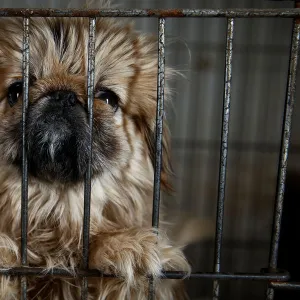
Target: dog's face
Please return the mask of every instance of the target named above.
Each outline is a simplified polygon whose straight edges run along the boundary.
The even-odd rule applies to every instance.
[[[26,130],[29,174],[39,179],[54,182],[71,183],[83,180],[87,164],[89,134],[86,87],[87,64],[88,20],[76,18],[32,18],[30,24],[30,70],[29,107]],[[145,160],[154,158],[157,59],[156,44],[152,38],[138,35],[129,26],[106,19],[99,19],[96,26],[95,63],[95,81],[93,135],[92,170],[94,176],[109,172],[123,172],[131,168],[138,152],[145,156]],[[1,18],[0,26],[0,161],[19,166],[22,158],[22,46],[23,32],[22,19],[13,19]],[[163,183],[166,183],[165,173],[169,169],[166,139],[164,141]]]

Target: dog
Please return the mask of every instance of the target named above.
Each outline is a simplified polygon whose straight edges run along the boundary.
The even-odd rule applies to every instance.
[[[155,129],[157,86],[157,41],[155,37],[136,32],[131,24],[109,18],[97,18],[96,23],[95,60],[95,89],[93,107],[92,175],[89,267],[115,276],[108,278],[88,278],[89,299],[148,299],[149,275],[154,278],[156,299],[183,299],[187,297],[180,280],[160,279],[163,270],[180,270],[189,273],[190,267],[179,245],[171,241],[164,233],[163,219],[158,233],[151,227],[155,149]],[[42,267],[46,271],[55,268],[69,269],[71,273],[81,266],[82,254],[84,179],[87,167],[90,131],[88,124],[87,99],[87,44],[89,33],[88,18],[30,18],[30,59],[29,102],[26,128],[28,164],[28,267]],[[20,267],[21,213],[22,110],[22,54],[23,18],[0,18],[0,257],[0,268]],[[80,299],[81,278],[40,276],[28,278],[28,299]],[[165,124],[163,139],[163,156],[161,179],[162,190],[170,191],[171,166],[168,128]],[[20,298],[20,280],[14,276],[0,275],[0,299],[11,300]],[[166,80],[170,78],[173,72],[166,68]],[[166,86],[166,99],[171,94]]]

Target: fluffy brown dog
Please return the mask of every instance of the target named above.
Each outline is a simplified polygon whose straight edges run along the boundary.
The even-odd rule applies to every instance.
[[[90,267],[115,274],[118,278],[89,278],[89,299],[147,299],[148,291],[147,275],[160,276],[162,269],[190,271],[181,249],[175,246],[161,233],[157,237],[151,227],[156,101],[157,61],[157,44],[153,38],[136,33],[131,27],[115,20],[102,18],[97,20],[96,33],[94,118],[90,239]],[[86,170],[88,135],[86,81],[87,61],[88,20],[75,18],[32,18],[30,24],[30,91],[27,138],[29,180],[28,241],[28,261],[30,266],[69,268],[73,269],[81,265],[82,239],[84,176]],[[0,23],[0,227],[0,268],[7,268],[20,265],[20,255],[19,251],[20,235],[21,178],[20,163],[22,158],[21,147],[22,75],[22,45],[23,27],[21,18],[1,18]],[[28,289],[29,299],[80,299],[80,280],[75,278],[44,278],[29,278]],[[156,299],[184,299],[184,293],[174,280],[157,280]],[[20,298],[19,280],[1,275],[0,299],[10,300]],[[169,157],[167,135],[164,139],[162,182],[163,187],[168,189]]]

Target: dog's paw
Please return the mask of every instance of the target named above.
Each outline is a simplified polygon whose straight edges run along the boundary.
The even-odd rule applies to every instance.
[[[19,252],[17,244],[10,238],[6,235],[4,234],[0,234],[0,267],[3,268],[8,268],[13,267],[17,265],[19,260]]]
[[[0,234],[0,269],[8,269],[17,265],[19,261],[18,247],[16,243],[11,239],[7,236],[3,234]],[[19,283],[17,278],[4,275],[0,275],[0,300],[15,300],[20,298],[19,290]]]
[[[180,248],[176,247],[170,246],[167,238],[161,234],[157,234],[151,229],[131,229],[120,231],[106,233],[102,233],[94,237],[91,247],[90,260],[90,267],[98,269],[106,273],[111,273],[117,276],[122,276],[128,283],[134,283],[137,277],[144,278],[151,276],[155,278],[159,277],[162,273],[162,269],[169,270],[178,270],[187,272],[187,275],[190,271],[190,267],[185,258]]]
[[[19,283],[18,278],[12,278],[8,276],[2,275],[0,277],[0,300],[15,300],[20,299],[19,287]]]
[[[145,276],[150,275],[156,277],[161,274],[162,264],[160,249],[157,235],[151,229],[147,230],[141,229],[132,229],[128,230],[106,233],[99,234],[95,239],[91,246],[90,263],[90,267],[99,269],[106,273],[113,273],[114,275],[123,277],[127,282],[134,282],[136,276],[140,275]]]

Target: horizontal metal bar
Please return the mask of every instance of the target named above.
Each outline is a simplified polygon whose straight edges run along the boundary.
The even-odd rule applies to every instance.
[[[162,272],[161,279],[187,279],[192,278],[217,280],[246,280],[279,281],[288,281],[290,277],[289,272],[282,270],[272,273],[226,273],[222,272],[218,273],[214,272],[194,272],[188,276],[185,272],[178,271],[174,271],[170,272],[166,271]],[[50,269],[46,269],[38,267],[16,267],[12,268],[0,268],[0,274],[5,275],[16,276],[20,276],[24,275],[29,276],[53,276],[76,277],[115,277],[115,275],[103,273],[101,271],[93,269],[86,270],[84,269],[72,270],[56,268]]]
[[[239,18],[270,17],[279,17],[283,18],[300,17],[300,9],[292,8],[268,9],[121,9],[85,9],[81,10],[77,9],[36,9],[14,8],[0,8],[0,17],[12,17],[10,16],[19,17],[159,17],[216,17]]]
[[[222,272],[218,273],[214,272],[196,272],[191,274],[190,276],[186,277],[187,279],[191,278],[200,279],[223,280],[257,280],[268,281],[272,280],[281,281],[285,281],[289,280],[290,276],[288,272],[284,271],[276,273],[226,273]],[[184,279],[184,273],[182,272],[164,272],[165,278],[170,279]],[[277,278],[275,279],[270,279],[272,278]]]
[[[294,290],[299,290],[300,292],[300,282],[271,282],[270,285],[273,288],[277,289]]]

